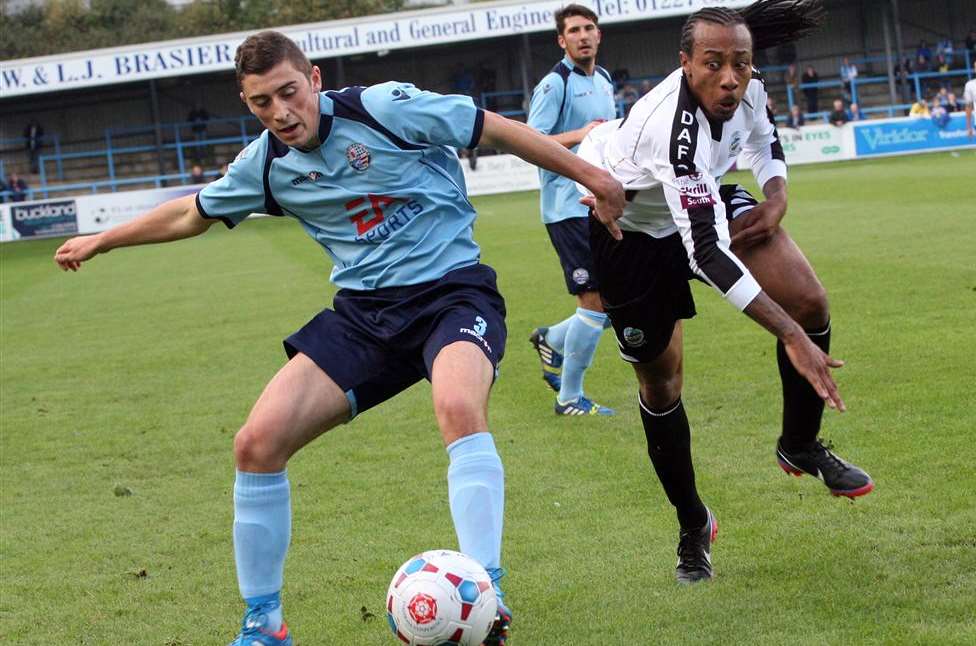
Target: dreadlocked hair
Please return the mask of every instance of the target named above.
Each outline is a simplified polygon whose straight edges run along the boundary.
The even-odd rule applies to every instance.
[[[725,26],[746,25],[752,34],[754,50],[766,49],[798,40],[822,26],[827,18],[822,0],[758,0],[751,5],[740,10],[736,10],[723,7],[706,7],[695,12],[688,17],[682,29],[680,44],[680,49],[691,57],[694,45],[694,28],[700,21]]]
[[[817,30],[825,23],[827,14],[821,0],[759,0],[740,10],[752,34],[754,50],[767,49],[798,40]]]

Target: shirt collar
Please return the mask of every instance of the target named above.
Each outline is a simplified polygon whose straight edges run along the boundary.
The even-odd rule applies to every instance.
[[[573,72],[579,74],[583,76],[588,76],[584,70],[578,66],[566,55],[562,60],[562,64],[569,68]]]

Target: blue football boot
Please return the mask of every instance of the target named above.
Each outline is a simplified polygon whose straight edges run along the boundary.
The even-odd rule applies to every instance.
[[[504,593],[501,591],[499,581],[506,573],[503,568],[490,569],[488,572],[491,577],[493,586],[496,593],[497,607],[496,618],[488,635],[483,642],[483,646],[504,646],[507,642],[510,625],[513,616],[511,611],[507,607],[503,601]]]
[[[545,337],[548,331],[548,327],[542,327],[534,330],[530,336],[530,341],[538,355],[542,364],[543,378],[546,383],[554,392],[558,393],[561,387],[561,373],[563,361],[563,355],[548,344]]]
[[[282,622],[280,629],[276,631],[266,627],[269,621],[268,613],[277,609],[281,603],[277,601],[273,601],[247,609],[242,622],[241,631],[230,646],[293,646],[293,641],[286,624]]]
[[[554,411],[556,415],[575,416],[587,415],[610,416],[615,415],[615,410],[598,404],[590,400],[585,395],[574,401],[564,404],[559,403],[558,398],[555,404]]]

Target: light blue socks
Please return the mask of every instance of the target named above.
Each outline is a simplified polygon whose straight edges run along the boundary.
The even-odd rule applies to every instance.
[[[569,319],[563,350],[564,360],[561,377],[561,388],[557,398],[559,404],[565,404],[578,400],[583,394],[583,381],[585,372],[592,362],[595,351],[608,318],[606,314],[577,307],[575,315]]]
[[[234,489],[234,503],[235,511],[233,532],[236,564],[240,593],[250,607],[271,602],[278,602],[283,582],[284,563],[290,540],[291,525],[290,488],[286,472],[270,473],[249,473],[238,471]],[[269,613],[268,627],[276,631],[281,625],[281,603],[275,603]]]
[[[458,540],[460,551],[470,556],[489,570],[500,568],[500,560],[504,505],[504,471],[491,434],[484,432],[463,437],[450,444],[447,448],[450,460],[448,472],[448,488],[450,508]]]

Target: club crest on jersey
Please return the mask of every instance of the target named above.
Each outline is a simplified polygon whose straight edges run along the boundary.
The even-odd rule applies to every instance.
[[[703,179],[701,173],[696,172],[689,175],[676,177],[676,186],[679,191],[680,196],[681,208],[687,210],[693,208],[710,206],[716,204],[716,202],[708,185]]]
[[[730,143],[729,150],[729,157],[737,156],[741,150],[741,133],[737,132],[733,136]]]
[[[354,143],[346,148],[346,159],[350,166],[355,170],[360,172],[364,171],[369,167],[371,158],[369,149],[361,143]]]

